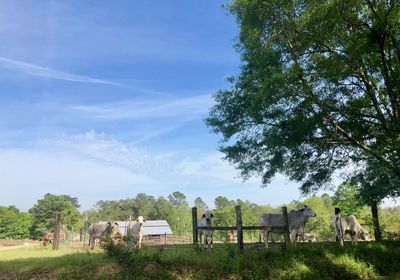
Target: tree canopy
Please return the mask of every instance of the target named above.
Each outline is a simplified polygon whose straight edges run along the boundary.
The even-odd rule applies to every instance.
[[[31,236],[38,238],[42,236],[44,230],[52,230],[54,226],[55,218],[56,214],[59,213],[61,214],[61,220],[62,224],[66,229],[71,230],[75,230],[79,227],[80,214],[77,208],[79,207],[77,200],[77,198],[72,198],[67,195],[54,195],[47,192],[43,199],[39,199],[37,203],[29,210],[32,218]]]
[[[266,185],[277,172],[285,174],[291,179],[302,183],[301,189],[305,194],[319,189],[329,183],[335,171],[340,170],[356,183],[362,185],[367,195],[381,198],[400,195],[400,170],[399,160],[400,152],[400,1],[375,0],[330,1],[310,0],[236,0],[227,7],[236,19],[240,28],[237,45],[242,61],[241,71],[239,75],[230,79],[232,85],[230,89],[219,91],[215,96],[216,105],[211,109],[206,122],[215,132],[222,135],[224,141],[220,149],[229,161],[235,164],[245,179],[255,174],[261,175]]]
[[[0,239],[8,238],[19,239],[29,238],[29,229],[31,225],[31,218],[29,214],[21,212],[13,206],[5,207],[0,205]]]

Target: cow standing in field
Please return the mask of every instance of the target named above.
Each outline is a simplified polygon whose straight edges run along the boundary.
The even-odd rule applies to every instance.
[[[200,229],[198,231],[199,237],[199,241],[201,246],[202,240],[202,236],[204,236],[204,248],[207,249],[209,244],[211,249],[213,248],[213,232],[212,230]],[[212,226],[212,222],[213,214],[212,214],[208,211],[206,211],[202,216],[198,223],[198,226],[201,227],[210,227]]]
[[[93,250],[94,248],[96,243],[96,239],[103,240],[107,238],[113,238],[117,235],[120,234],[118,227],[118,223],[114,222],[109,222],[105,223],[95,223],[90,225],[88,229],[89,237],[89,245]]]
[[[304,228],[306,223],[310,217],[315,217],[316,215],[309,206],[305,205],[300,210],[290,211],[288,214],[288,225],[289,229],[290,239],[292,243],[296,242],[296,239],[299,232],[304,232]],[[271,227],[279,227],[283,228],[284,224],[283,219],[283,214],[263,213],[260,217],[260,225],[263,226],[270,227],[263,231],[263,235],[266,248],[268,248],[268,236],[271,232],[283,234],[283,229],[275,229]]]
[[[362,239],[363,240],[368,241],[368,233],[358,222],[355,216],[354,215],[346,216],[341,217],[339,213],[338,215],[336,215],[333,221],[334,226],[336,234],[340,241],[340,245],[343,246],[344,244],[344,235],[347,234],[351,235],[352,243],[356,245],[357,243],[357,239],[358,237]]]
[[[128,245],[130,249],[132,248],[134,243],[136,243],[136,248],[140,250],[144,233],[143,227],[144,219],[141,215],[134,221],[130,221],[128,224],[127,234],[130,239]]]

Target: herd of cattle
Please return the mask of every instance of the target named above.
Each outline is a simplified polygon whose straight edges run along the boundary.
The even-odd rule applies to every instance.
[[[93,250],[97,240],[103,240],[110,237],[114,238],[120,234],[118,227],[118,223],[114,222],[107,222],[106,224],[102,223],[95,223],[90,225],[88,229],[89,239],[89,245]],[[135,244],[137,249],[140,249],[144,233],[143,227],[144,219],[141,215],[134,221],[129,221],[127,228],[127,234],[129,242],[127,243],[131,250]]]
[[[316,241],[315,236],[304,232],[305,226],[309,218],[316,217],[316,215],[309,206],[305,205],[300,210],[293,210],[288,213],[288,225],[290,241],[293,243],[297,242],[299,238],[304,241]],[[360,225],[355,216],[341,216],[339,214],[334,217],[333,223],[336,235],[343,247],[344,237],[348,233],[352,240],[353,244],[356,244],[358,238],[368,241],[368,232]],[[95,223],[90,225],[88,229],[89,239],[89,245],[92,250],[96,246],[96,241],[100,241],[109,238],[114,238],[120,234],[118,227],[118,223],[114,222],[109,222],[105,223]],[[262,231],[266,248],[268,248],[268,238],[271,233],[283,234],[284,219],[283,214],[267,213],[263,213],[260,217],[259,221],[261,226],[266,228]],[[134,245],[137,250],[141,247],[143,236],[143,228],[144,218],[140,216],[134,221],[130,221],[127,226],[128,246],[132,250]],[[198,231],[200,244],[204,243],[204,248],[213,248],[213,230],[205,229],[200,228]],[[198,222],[198,227],[213,227],[213,215],[210,211],[206,211],[202,216]],[[43,240],[44,244],[52,238],[51,233],[46,233]]]

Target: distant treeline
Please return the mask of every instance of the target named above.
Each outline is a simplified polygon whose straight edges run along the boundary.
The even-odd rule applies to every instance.
[[[20,239],[29,238],[40,239],[45,230],[53,230],[55,213],[60,212],[62,216],[63,229],[68,232],[79,232],[80,229],[85,230],[90,223],[101,221],[112,221],[134,219],[140,215],[149,220],[160,219],[167,220],[174,234],[182,236],[191,236],[192,232],[191,215],[191,206],[197,206],[199,216],[207,209],[212,210],[214,216],[214,226],[229,226],[235,224],[235,206],[240,205],[242,209],[243,225],[258,225],[258,218],[262,212],[273,212],[277,213],[281,212],[281,207],[273,207],[269,205],[258,205],[246,200],[230,200],[222,196],[216,197],[214,201],[215,207],[211,209],[200,196],[190,203],[184,193],[175,191],[166,198],[162,196],[156,197],[141,192],[136,197],[118,200],[98,201],[92,209],[79,213],[78,199],[63,195],[57,195],[47,194],[41,199],[27,212],[21,212],[13,206],[8,207],[0,206],[0,239],[7,238]],[[353,194],[353,189],[348,185],[341,185],[333,196],[325,194],[321,196],[311,196],[303,201],[293,201],[286,205],[288,210],[300,208],[304,204],[309,205],[318,216],[310,219],[306,227],[306,232],[315,234],[319,240],[331,240],[335,239],[332,221],[335,207],[341,207],[343,215],[355,214],[360,223],[365,226],[372,235],[372,221],[370,208],[361,204]],[[397,238],[400,233],[400,206],[390,208],[381,208],[379,214],[384,238]],[[245,232],[244,239],[258,240],[258,232]],[[227,232],[216,232],[216,238],[223,240],[227,238]]]

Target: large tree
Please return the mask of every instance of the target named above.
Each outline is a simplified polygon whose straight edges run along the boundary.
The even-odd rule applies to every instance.
[[[308,193],[325,186],[331,179],[335,171],[342,170],[353,180],[357,176],[360,188],[380,199],[386,196],[398,196],[400,191],[398,183],[383,184],[388,181],[398,181],[400,177],[400,78],[400,1],[378,0],[327,1],[313,0],[235,0],[227,8],[235,16],[240,28],[237,46],[243,62],[239,76],[231,79],[232,88],[218,92],[215,97],[216,104],[210,111],[207,123],[216,133],[221,133],[225,142],[221,148],[227,159],[236,164],[244,178],[257,174],[261,175],[266,185],[277,172],[285,173],[290,179],[302,182],[301,191]],[[382,177],[369,184],[365,178],[378,171]],[[371,204],[377,203],[370,197]]]
[[[70,230],[75,230],[79,227],[79,223],[80,215],[78,209],[79,206],[77,202],[77,198],[73,198],[66,195],[55,195],[48,193],[40,200],[28,211],[31,215],[32,219],[31,235],[35,238],[41,238],[44,230],[52,230],[54,227],[56,213],[61,213],[61,221],[64,228]]]

